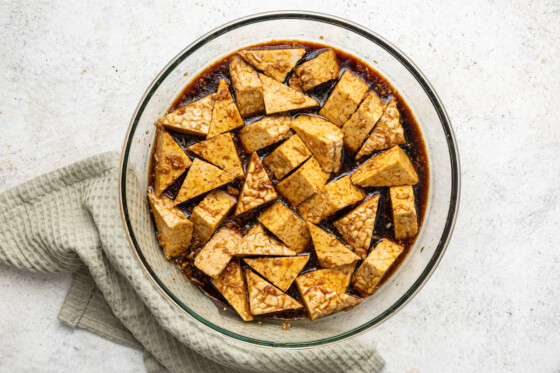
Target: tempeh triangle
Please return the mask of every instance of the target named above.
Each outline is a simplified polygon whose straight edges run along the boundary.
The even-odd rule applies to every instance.
[[[237,178],[244,178],[244,173],[241,162],[232,137],[231,133],[224,133],[210,139],[194,144],[187,149],[236,177]]]
[[[234,176],[209,163],[196,158],[193,163],[183,183],[175,200],[175,205],[183,202],[228,183],[234,180]]]
[[[342,293],[346,292],[346,290],[350,283],[351,277],[356,266],[356,262],[346,265],[333,268],[315,270],[298,276],[296,281],[299,285],[304,287],[317,286],[323,289],[326,289]]]
[[[361,259],[365,259],[371,243],[380,195],[376,194],[367,198],[364,202],[341,218],[334,222],[334,225],[341,234],[345,241],[353,247]]]
[[[400,114],[397,108],[397,101],[393,98],[388,105],[383,114],[375,126],[362,147],[359,151],[356,156],[357,159],[370,154],[376,151],[387,149],[396,145],[405,144],[404,130],[400,122]]]
[[[286,257],[251,258],[243,259],[246,263],[284,292],[287,291],[290,286],[309,260],[309,255],[304,256]]]
[[[243,319],[245,321],[250,321],[254,319],[250,313],[249,304],[247,298],[247,291],[242,269],[238,259],[233,259],[221,273],[217,278],[212,279],[213,284],[235,310]]]
[[[154,187],[154,192],[157,197],[175,181],[192,163],[190,159],[167,131],[159,127],[156,131],[156,149],[154,157],[156,162],[155,166]]]
[[[375,187],[390,186],[413,185],[419,183],[419,178],[414,166],[408,155],[398,146],[394,147],[376,155],[361,165],[358,169],[354,171],[350,177],[352,183],[362,187]]]
[[[307,224],[311,235],[319,262],[323,268],[331,268],[352,263],[360,259],[360,257],[353,252],[336,238],[333,234],[325,231],[316,225],[308,222]]]
[[[235,213],[235,215],[239,215],[269,202],[277,199],[277,194],[271,181],[256,152],[254,152],[247,168],[247,172],[245,182],[241,191]]]
[[[218,91],[214,94],[215,102],[213,110],[212,118],[208,132],[207,138],[211,138],[223,133],[227,132],[244,125],[244,122],[230,93],[228,87],[228,83],[224,80],[220,80]]]
[[[212,118],[215,94],[211,94],[184,107],[178,109],[168,114],[161,118],[156,122],[156,126],[160,127],[162,126],[169,130],[196,136],[206,136],[208,133]]]
[[[323,269],[305,273],[297,277],[295,281],[311,320],[315,320],[320,317],[325,316],[343,310],[347,310],[362,302],[358,298],[345,294],[347,288],[350,282],[351,276],[356,266],[356,263],[346,265],[331,269]]]
[[[258,224],[250,229],[248,233],[242,239],[233,251],[232,255],[239,256],[264,255],[287,256],[294,256],[296,253],[283,244],[275,240],[267,235],[262,225]]]
[[[267,114],[279,113],[293,110],[314,107],[318,106],[319,104],[316,100],[290,87],[262,74],[259,74],[259,78],[263,84],[263,97]]]
[[[320,317],[326,316],[343,310],[348,310],[361,303],[361,299],[347,294],[334,291],[329,292],[314,286],[308,287],[302,287],[296,282],[311,321],[313,321]]]
[[[298,309],[303,308],[303,305],[299,302],[285,293],[279,290],[271,284],[254,273],[249,268],[245,268],[245,274],[248,288],[250,308],[252,315],[258,315],[287,310],[292,309]]]
[[[305,53],[305,48],[288,48],[286,49],[265,49],[247,50],[239,51],[238,54],[246,61],[265,74],[275,79],[280,82],[283,82],[288,74]]]

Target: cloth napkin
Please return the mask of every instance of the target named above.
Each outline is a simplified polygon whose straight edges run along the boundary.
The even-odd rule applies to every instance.
[[[270,349],[239,342],[209,331],[168,302],[148,278],[133,253],[125,234],[120,214],[118,195],[118,178],[119,156],[118,152],[108,152],[89,158],[41,176],[0,194],[0,262],[22,269],[38,272],[75,272],[74,280],[58,318],[72,327],[84,328],[116,342],[146,351],[145,364],[149,372],[165,371],[178,372],[298,372],[379,372],[385,364],[373,346],[354,339],[329,346],[300,350]]]

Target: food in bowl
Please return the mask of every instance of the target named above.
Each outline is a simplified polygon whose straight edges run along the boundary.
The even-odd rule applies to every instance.
[[[308,318],[312,320],[358,306],[365,297],[371,296],[398,267],[417,237],[425,212],[429,185],[427,156],[421,132],[408,106],[385,78],[364,62],[339,50],[323,45],[299,41],[273,41],[240,50],[216,62],[191,81],[163,117],[157,120],[148,195],[160,244],[167,258],[174,261],[197,287],[222,306],[232,307],[245,322],[265,316],[284,319]]]

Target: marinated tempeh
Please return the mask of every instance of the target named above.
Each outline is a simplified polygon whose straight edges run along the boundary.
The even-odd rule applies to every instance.
[[[357,154],[355,158],[360,158],[374,152],[392,147],[396,145],[405,144],[404,130],[400,122],[400,114],[397,108],[397,102],[393,97],[385,110],[385,111],[366,141]]]
[[[224,133],[208,140],[199,142],[187,148],[187,150],[192,152],[224,170],[237,178],[244,178],[244,173],[241,161],[234,143],[233,137],[231,133]]]
[[[268,236],[263,227],[259,224],[257,224],[245,235],[232,251],[232,254],[236,256],[252,256],[256,255],[273,256],[291,256],[296,255],[296,252],[290,249],[285,245]]]
[[[362,165],[352,174],[351,179],[354,184],[364,187],[379,187],[388,186],[415,185],[419,180],[418,175],[408,155],[399,147],[396,146],[375,156]]]
[[[263,96],[266,112],[268,114],[280,113],[289,111],[314,107],[317,107],[319,104],[316,100],[292,88],[277,81],[262,74],[259,74],[259,78],[263,85]]]
[[[264,158],[263,163],[273,174],[276,179],[279,180],[283,179],[286,175],[296,168],[310,157],[311,153],[305,144],[297,134],[295,134],[279,146],[266,157]]]
[[[350,284],[351,278],[356,266],[356,262],[353,263],[328,269],[320,269],[308,272],[299,276],[296,280],[299,283],[307,287],[311,286],[315,286],[332,290],[337,292],[344,293]]]
[[[235,248],[241,239],[241,235],[238,231],[226,227],[217,232],[206,244],[196,257],[194,262],[195,266],[209,276],[213,278],[217,277],[224,269],[232,258],[232,254]]]
[[[309,255],[303,256],[283,257],[244,258],[244,260],[248,265],[263,276],[269,281],[283,291],[287,291],[290,286],[309,260]]]
[[[291,309],[298,309],[304,307],[301,303],[275,287],[251,271],[250,269],[246,268],[245,273],[249,295],[250,310],[252,315],[259,315]]]
[[[250,310],[248,300],[248,294],[242,269],[238,259],[232,259],[226,267],[218,277],[212,279],[212,283],[228,302],[236,311],[244,321],[249,321],[253,320]]]
[[[152,213],[158,230],[158,235],[160,244],[164,249],[165,253],[168,258],[174,257],[188,250],[192,239],[193,225],[187,218],[181,210],[173,205],[173,201],[164,195],[157,197],[151,190],[148,195]]]
[[[393,213],[393,217],[395,236],[398,239],[404,239],[412,237],[418,232],[417,218],[414,193],[412,186],[401,186],[399,187],[390,187],[390,194]]]
[[[351,295],[339,292],[333,291],[327,288],[323,288],[315,286],[311,286],[307,287],[296,280],[297,285],[310,319],[313,321],[320,317],[326,316],[343,310],[346,311],[361,303],[360,299]]]
[[[272,184],[256,152],[252,154],[250,162],[247,168],[247,173],[244,185],[239,196],[235,215],[239,215],[276,199],[277,195]]]
[[[238,134],[239,139],[246,153],[250,154],[284,139],[290,136],[291,132],[290,130],[291,118],[286,115],[274,115],[272,116],[267,116],[256,122],[246,126],[239,131]]]
[[[294,70],[292,77],[294,79],[294,83],[290,82],[290,86],[296,85],[297,89],[307,91],[324,83],[338,78],[339,74],[339,67],[336,54],[332,48],[323,52],[316,57],[297,66]]]
[[[336,221],[333,224],[341,234],[345,241],[352,246],[357,254],[363,259],[365,259],[371,243],[380,195],[376,194],[373,196],[369,197],[360,205]]]
[[[310,231],[317,257],[322,267],[327,268],[331,268],[351,264],[361,259],[355,253],[341,242],[332,234],[311,223],[307,223],[309,231]]]
[[[360,299],[349,295],[345,293],[350,282],[350,279],[356,265],[354,263],[330,269],[322,269],[309,272],[297,277],[295,281],[302,298],[310,319],[313,321],[320,317],[325,316],[343,310],[347,310],[360,303]]]
[[[305,115],[301,115],[292,121],[292,127],[308,147],[326,172],[338,172],[341,166],[343,139],[343,133],[339,128],[328,122],[316,116]]]
[[[229,84],[224,80],[220,80],[218,90],[214,95],[215,101],[213,111],[212,118],[208,132],[207,137],[211,138],[239,127],[243,126],[244,123],[242,119],[235,103],[229,91]]]
[[[158,198],[163,191],[169,187],[192,163],[190,159],[167,131],[159,127],[156,131],[156,149],[154,155],[155,166],[154,185],[154,192]]]
[[[207,195],[193,210],[189,219],[194,225],[194,230],[202,241],[205,242],[209,240],[212,235],[220,225],[231,210],[235,206],[236,202],[235,198],[222,191],[214,190]]]
[[[212,114],[215,101],[214,93],[184,107],[178,109],[168,114],[161,118],[156,122],[156,126],[162,126],[168,130],[195,136],[206,136],[208,133],[212,118]]]
[[[223,58],[194,78],[171,106],[168,113],[157,120],[150,173],[148,198],[163,251],[193,283],[222,307],[230,307],[244,320],[250,322],[254,315],[286,319],[308,318],[313,320],[358,306],[362,297],[369,296],[396,270],[406,252],[412,250],[426,210],[429,176],[426,152],[420,131],[409,108],[400,95],[379,73],[354,57],[327,46],[297,41],[277,41],[248,47]],[[372,239],[379,243],[371,250]]]
[[[331,122],[340,127],[347,121],[354,112],[364,97],[369,87],[363,80],[351,72],[349,71],[345,71],[323,106],[319,112],[319,114],[325,117]]]
[[[278,192],[284,196],[292,206],[296,206],[308,198],[317,193],[330,177],[330,173],[323,170],[315,157],[312,156],[298,169],[278,184],[277,185]]]
[[[344,145],[354,154],[360,147],[371,131],[382,116],[387,105],[375,92],[370,91],[354,113],[352,115],[348,121],[343,125],[342,130],[344,134]]]
[[[374,293],[377,285],[404,249],[402,246],[388,240],[381,240],[362,263],[354,275],[351,282],[354,289],[363,297],[367,297]]]
[[[234,180],[234,176],[226,172],[211,164],[196,158],[190,168],[178,194],[174,201],[176,205],[219,187]]]
[[[257,69],[263,71],[266,75],[275,79],[280,82],[283,82],[288,74],[305,53],[305,48],[291,48],[289,49],[256,49],[239,51],[239,54],[244,60],[252,65]]]
[[[302,252],[309,246],[311,239],[306,225],[295,213],[279,202],[276,202],[269,207],[258,217],[258,221],[293,250],[298,253]]]
[[[325,185],[315,194],[299,205],[298,210],[301,216],[307,221],[313,223],[317,223],[330,216],[336,212],[346,207],[354,204],[364,199],[365,195],[364,191],[352,184],[349,175]]]
[[[265,109],[263,97],[263,89],[262,84],[255,69],[244,61],[240,56],[234,55],[229,63],[229,70],[233,87],[235,92],[238,108],[240,113],[243,117],[256,114],[263,113]]]

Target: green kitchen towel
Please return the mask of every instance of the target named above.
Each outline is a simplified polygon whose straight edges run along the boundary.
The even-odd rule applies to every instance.
[[[366,344],[354,339],[333,345],[302,350],[270,349],[238,342],[209,331],[169,302],[149,280],[132,251],[124,231],[120,214],[118,195],[118,176],[119,154],[114,151],[95,156],[41,176],[0,194],[0,262],[19,268],[39,272],[76,271],[75,280],[58,317],[66,324],[90,330],[108,339],[134,347],[143,347],[147,353],[145,357],[146,367],[151,371],[159,371],[164,367],[172,372],[221,372],[225,371],[288,372],[379,372],[385,364],[372,344]]]
[[[143,349],[142,345],[137,341],[133,334],[128,331],[116,316],[115,317],[98,288],[86,267],[82,267],[74,273],[73,281],[58,315],[58,319],[69,327],[73,328],[77,327],[88,330],[105,338],[120,344],[137,349]],[[144,362],[148,373],[154,373],[165,372],[166,370],[147,350],[144,354]]]

